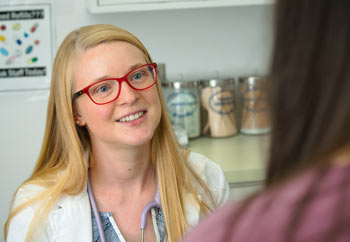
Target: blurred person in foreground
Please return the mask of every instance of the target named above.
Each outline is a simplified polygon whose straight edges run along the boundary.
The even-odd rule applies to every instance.
[[[350,0],[280,0],[276,2],[275,36],[274,51],[269,78],[269,87],[272,129],[270,145],[270,155],[266,175],[265,188],[244,201],[227,205],[204,220],[190,233],[184,242],[227,241],[253,242],[261,241],[276,242],[287,241],[291,242],[302,241],[315,242],[324,241],[341,242],[350,241]]]

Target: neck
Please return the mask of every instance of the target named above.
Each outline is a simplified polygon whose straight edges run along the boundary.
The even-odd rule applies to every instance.
[[[143,191],[145,187],[151,184],[156,184],[155,172],[151,163],[150,144],[144,146],[125,149],[119,149],[107,147],[94,147],[92,154],[90,169],[90,177],[92,185],[95,190],[105,191],[112,190],[119,193],[129,193],[131,188],[134,194],[135,193]]]

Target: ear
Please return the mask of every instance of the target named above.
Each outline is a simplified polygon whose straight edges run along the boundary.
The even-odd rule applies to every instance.
[[[75,107],[73,109],[73,113],[74,123],[79,126],[85,126],[86,124],[86,123],[83,119],[81,115],[79,113]]]

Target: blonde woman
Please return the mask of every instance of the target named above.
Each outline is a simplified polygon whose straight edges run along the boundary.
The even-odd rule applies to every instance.
[[[214,163],[202,155],[182,150],[177,143],[168,119],[159,81],[157,77],[156,65],[143,45],[135,36],[125,30],[112,25],[96,25],[83,27],[72,32],[66,37],[59,49],[54,62],[45,136],[40,155],[32,174],[16,192],[11,211],[5,226],[5,237],[8,242],[17,241],[109,241],[155,241],[177,241],[205,215],[227,200],[228,196],[228,186],[221,169]]]

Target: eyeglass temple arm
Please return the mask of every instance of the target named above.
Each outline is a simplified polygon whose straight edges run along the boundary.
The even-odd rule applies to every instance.
[[[81,91],[79,91],[77,92],[72,95],[72,99],[73,101],[83,94],[85,92]]]

